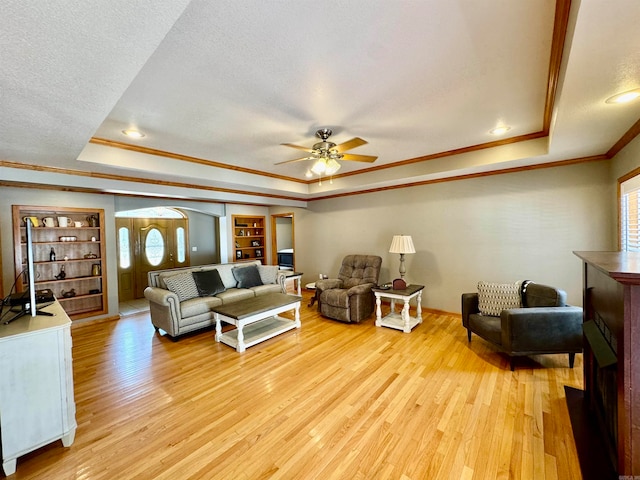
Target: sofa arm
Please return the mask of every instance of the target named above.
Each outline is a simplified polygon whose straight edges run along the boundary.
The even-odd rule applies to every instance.
[[[144,291],[144,295],[146,299],[152,302],[165,306],[169,306],[170,302],[175,303],[179,303],[178,295],[171,291],[157,287],[146,287]]]
[[[145,298],[149,301],[150,307],[150,314],[152,323],[155,327],[163,330],[173,337],[180,335],[179,324],[181,318],[180,303],[177,295],[169,290],[156,287],[146,287],[144,291]]]
[[[583,311],[581,307],[567,306],[563,307],[534,307],[503,310],[501,314],[502,346],[506,351],[522,353],[529,352],[562,352],[578,352],[582,350],[583,332],[582,328],[583,318]]]
[[[462,319],[462,323],[465,328],[469,326],[469,315],[479,312],[479,304],[478,295],[477,291],[472,293],[463,293],[461,299]]]

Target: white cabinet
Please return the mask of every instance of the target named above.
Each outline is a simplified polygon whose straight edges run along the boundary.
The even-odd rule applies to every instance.
[[[52,316],[24,316],[7,325],[0,324],[0,434],[3,468],[7,476],[16,472],[16,458],[61,438],[64,446],[70,446],[73,442],[76,428],[74,396],[73,392],[71,320],[57,301],[43,310],[56,314]]]

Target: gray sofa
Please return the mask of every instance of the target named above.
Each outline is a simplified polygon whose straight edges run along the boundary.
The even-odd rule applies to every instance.
[[[218,305],[235,302],[272,292],[286,293],[285,283],[287,272],[280,271],[277,266],[264,266],[257,260],[252,262],[242,262],[226,264],[216,264],[152,271],[148,272],[148,287],[143,292],[150,305],[151,320],[156,330],[161,329],[174,339],[189,332],[215,325],[214,315],[210,308]]]
[[[462,294],[462,324],[467,330],[468,341],[470,342],[472,332],[476,334],[510,356],[510,368],[514,370],[514,357],[538,354],[569,353],[569,366],[573,368],[575,353],[582,353],[583,331],[582,327],[583,317],[582,308],[566,305],[566,292],[553,287],[526,281],[520,286],[520,306],[502,309],[497,315],[481,314],[479,292]]]

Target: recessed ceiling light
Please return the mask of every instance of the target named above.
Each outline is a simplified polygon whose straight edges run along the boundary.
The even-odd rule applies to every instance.
[[[143,133],[137,130],[131,129],[126,129],[128,130],[123,130],[122,133],[127,136],[133,138],[141,138],[145,136]]]
[[[489,133],[493,135],[501,135],[505,133],[510,130],[511,127],[507,126],[498,126],[500,127],[496,127],[490,130]]]
[[[617,94],[605,100],[605,103],[614,104],[622,104],[627,103],[640,98],[640,88],[628,91]]]

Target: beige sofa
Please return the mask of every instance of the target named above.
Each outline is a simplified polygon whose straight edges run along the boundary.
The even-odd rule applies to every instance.
[[[244,262],[225,264],[216,264],[152,271],[148,272],[148,286],[143,293],[150,304],[151,321],[157,331],[161,329],[174,339],[186,333],[214,325],[215,321],[211,308],[218,305],[240,301],[270,292],[286,293],[285,283],[286,273],[279,270],[277,266],[264,266],[258,260],[251,262]],[[212,276],[212,270],[216,270],[222,284],[219,289],[202,291],[201,285],[195,283],[194,274],[199,279]],[[258,269],[259,281],[255,277],[255,269]],[[252,271],[238,269],[254,268]],[[241,275],[242,271],[251,273]]]

